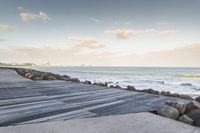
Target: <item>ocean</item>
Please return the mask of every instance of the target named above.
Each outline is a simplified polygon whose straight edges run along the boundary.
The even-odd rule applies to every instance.
[[[89,80],[93,82],[108,82],[111,84],[117,84],[121,86],[121,87],[125,87],[128,85],[132,85],[136,87],[136,89],[146,89],[150,88],[161,91],[169,91],[173,93],[189,94],[190,95],[195,96],[200,95],[200,68],[178,68],[156,67],[85,67],[87,66],[81,67],[76,67],[35,67],[34,69],[38,70],[51,72],[64,75],[69,75],[69,76],[78,78],[82,81]]]

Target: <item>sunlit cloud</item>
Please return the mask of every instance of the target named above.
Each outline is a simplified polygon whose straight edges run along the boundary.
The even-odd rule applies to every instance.
[[[0,29],[4,31],[8,31],[9,32],[14,30],[12,26],[7,24],[0,24]]]
[[[70,42],[68,43],[73,44],[73,47],[80,48],[86,48],[93,49],[97,49],[105,47],[105,45],[100,42],[95,38],[91,37],[68,37],[67,42]]]
[[[26,9],[22,7],[18,7],[18,10],[20,10],[20,15],[19,13],[20,18],[23,22],[27,22],[37,20],[39,20],[43,22],[46,22],[50,20],[50,18],[47,14],[42,11],[41,11],[38,13],[32,13]]]
[[[135,30],[131,29],[127,29],[123,28],[125,29],[120,29],[108,30],[104,32],[110,34],[117,36],[115,37],[118,39],[127,39],[132,38],[138,36],[145,35],[149,35],[158,36],[156,35],[165,36],[173,36],[177,34],[177,31],[173,30],[167,30],[161,31],[154,29],[141,29]]]
[[[135,53],[127,55],[116,51],[102,51],[104,50],[96,51],[92,51],[84,53],[81,53],[81,49],[74,47],[49,47],[45,46],[37,47],[29,46],[31,47],[23,46],[12,46],[8,47],[0,48],[0,60],[4,61],[17,62],[24,62],[43,63],[48,61],[52,64],[61,65],[78,65],[82,64],[101,65],[113,66],[112,65],[118,66],[120,61],[120,65],[125,66],[182,66],[200,66],[199,58],[200,56],[200,43],[195,43],[197,44],[186,45],[182,47],[178,47],[174,49],[156,52],[157,51],[143,54],[137,54]]]
[[[132,37],[134,37],[138,35],[138,32],[134,31],[135,30],[125,29],[116,29],[114,30],[108,30],[104,32],[107,33],[115,35],[118,39],[128,39]]]

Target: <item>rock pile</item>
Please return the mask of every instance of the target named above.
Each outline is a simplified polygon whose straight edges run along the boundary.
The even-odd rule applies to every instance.
[[[176,97],[184,99],[192,100],[194,99],[190,96],[188,95],[173,93],[168,92],[170,91],[160,91],[154,90],[150,88],[149,89],[139,90],[135,89],[135,87],[133,86],[127,86],[127,88],[125,89],[132,91],[136,91],[148,93],[152,94],[161,95],[165,96]]]
[[[197,97],[196,99],[192,101],[187,104],[175,102],[166,102],[166,104],[162,106],[160,106],[157,110],[157,114],[162,116],[176,120],[178,120],[185,123],[199,127],[200,127],[200,103],[199,101],[200,97]]]
[[[19,68],[12,68],[15,69],[18,74],[26,78],[33,80],[59,80],[68,81],[75,82],[79,83],[81,81],[77,78],[71,78],[70,76],[66,75],[61,75],[48,72],[44,72],[31,69]]]

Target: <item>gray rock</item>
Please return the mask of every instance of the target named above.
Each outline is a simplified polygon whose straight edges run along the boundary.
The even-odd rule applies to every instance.
[[[175,108],[168,105],[162,105],[164,106],[160,106],[157,110],[157,114],[165,117],[177,120],[179,116],[179,111]]]
[[[195,97],[195,101],[199,102],[200,104],[200,96],[196,98]]]
[[[184,114],[186,110],[186,104],[184,103],[178,102],[174,101],[176,102],[168,101],[170,102],[166,102],[166,106],[167,105],[171,106],[175,108],[179,111],[180,114]]]
[[[187,113],[195,109],[200,109],[200,103],[196,101],[193,101],[189,103],[186,105],[186,113]]]
[[[92,82],[87,80],[85,80],[84,84],[92,84]]]
[[[179,117],[179,121],[192,125],[194,124],[194,120],[190,118],[190,117],[185,114],[186,115],[181,115],[183,116]]]
[[[127,90],[134,91],[136,90],[134,86],[132,86],[128,85],[127,88]]]
[[[80,80],[77,78],[71,78],[72,79],[69,81],[74,82],[80,83]]]
[[[121,89],[121,86],[117,85],[116,84],[115,88]]]
[[[193,120],[194,120],[194,125],[198,127],[200,127],[200,109],[196,109],[194,110],[190,111],[192,112],[187,113],[188,116]]]

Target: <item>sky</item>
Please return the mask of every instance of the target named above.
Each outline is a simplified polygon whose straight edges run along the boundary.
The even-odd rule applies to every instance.
[[[199,59],[200,55],[200,0],[0,0],[0,62],[16,62],[20,63],[29,62],[37,64],[43,64],[49,61],[52,65],[71,66],[78,66],[82,64],[90,66],[152,66],[175,67],[200,67],[200,63]]]

